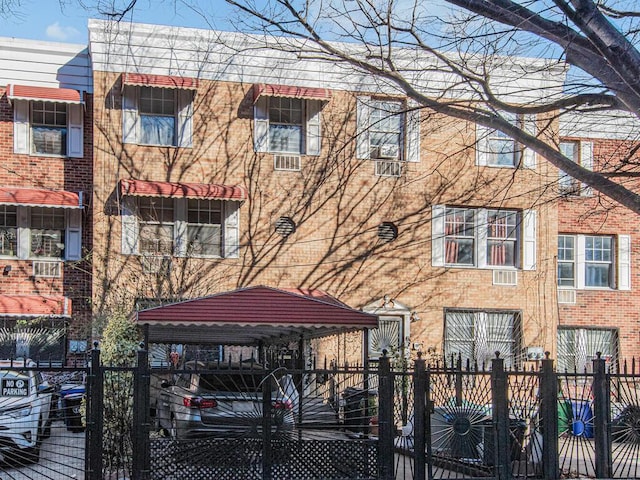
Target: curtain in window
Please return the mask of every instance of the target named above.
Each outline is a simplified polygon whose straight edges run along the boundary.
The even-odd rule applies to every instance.
[[[463,234],[465,225],[464,219],[463,215],[451,214],[447,216],[445,224],[445,236]],[[456,238],[445,238],[445,263],[456,264],[454,263],[459,263],[459,246]]]
[[[501,241],[489,240],[489,263],[492,265],[497,265],[501,266],[507,264],[507,249],[505,244]],[[489,238],[499,238],[503,239],[508,237],[507,217],[501,218],[497,217],[490,220],[489,225],[489,230],[488,234]]]
[[[143,144],[156,145],[173,145],[175,136],[175,117],[141,115],[141,131],[142,137],[141,141]]]

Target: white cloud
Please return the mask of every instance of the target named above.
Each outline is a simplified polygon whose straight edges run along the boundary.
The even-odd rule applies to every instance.
[[[65,41],[78,35],[79,35],[79,31],[73,27],[65,27],[60,25],[58,21],[46,27],[46,34],[48,38],[59,41]]]

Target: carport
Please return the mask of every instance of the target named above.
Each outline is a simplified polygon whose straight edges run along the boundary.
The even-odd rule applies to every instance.
[[[302,360],[302,348],[305,340],[362,330],[362,342],[363,364],[368,362],[369,329],[378,327],[378,317],[352,308],[320,290],[280,289],[264,286],[252,286],[143,310],[136,313],[136,322],[143,327],[146,345],[161,343],[248,346],[263,348],[274,345],[298,344],[298,358]]]

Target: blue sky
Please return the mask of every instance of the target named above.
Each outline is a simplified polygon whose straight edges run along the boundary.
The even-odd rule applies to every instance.
[[[12,15],[6,17],[0,16],[0,36],[70,43],[87,43],[87,19],[92,18],[102,18],[96,13],[95,6],[100,0],[84,0],[84,4],[90,4],[91,8],[87,10],[80,8],[78,0],[20,0]],[[224,0],[190,0],[189,3],[195,4],[204,12],[211,23],[207,23],[197,12],[182,7],[176,8],[180,4],[180,0],[138,0],[134,9],[123,19],[128,21],[201,28],[211,28],[227,30],[232,29],[226,18],[229,14],[229,10]],[[129,1],[115,1],[121,4]]]

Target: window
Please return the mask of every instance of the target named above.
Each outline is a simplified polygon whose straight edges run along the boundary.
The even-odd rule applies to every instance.
[[[59,258],[63,257],[65,244],[65,212],[61,209],[57,209],[36,207],[32,207],[30,217],[31,257],[36,257]]]
[[[585,286],[592,287],[607,287],[613,285],[612,270],[612,262],[613,256],[612,251],[613,245],[613,241],[612,237],[598,236],[587,236],[585,239]]]
[[[280,97],[271,97],[269,104],[269,151],[273,152],[292,153],[302,153],[303,114],[303,99]]]
[[[22,259],[56,259],[79,260],[81,253],[81,209],[75,209],[34,207],[7,205],[0,205],[0,255],[15,257]]]
[[[464,265],[475,265],[475,246],[476,242],[475,237],[475,212],[473,209],[451,208],[447,208],[445,220],[445,263],[449,264]]]
[[[403,123],[402,104],[399,102],[381,101],[373,101],[370,106],[370,124],[369,129],[370,151],[370,157],[376,159],[392,159],[399,160],[402,149],[402,127]]]
[[[517,231],[519,222],[517,213],[512,211],[488,210],[487,255],[487,264],[494,266],[516,266],[518,252],[517,247]]]
[[[193,256],[221,256],[221,252],[222,240],[221,236],[222,228],[222,202],[219,200],[210,200],[188,199],[188,224],[187,228],[188,248],[188,253]]]
[[[192,147],[192,116],[193,90],[181,88],[166,88],[151,86],[125,85],[123,92],[123,142],[145,145],[162,146]]]
[[[591,170],[593,166],[593,145],[591,142],[571,141],[566,140],[559,143],[559,151],[564,156],[587,169]],[[590,196],[592,193],[592,189],[586,185],[581,183],[561,170],[559,170],[558,188],[560,193],[564,195],[573,195]]]
[[[496,351],[500,352],[500,357],[504,359],[506,365],[514,366],[518,360],[522,333],[521,316],[519,312],[486,311],[470,311],[448,310],[445,313],[444,344],[444,352],[447,360],[460,356],[463,362],[469,361],[474,364],[490,366],[490,362],[495,356]]]
[[[63,103],[36,101],[31,103],[31,137],[32,141],[31,152],[35,154],[56,155],[62,156],[66,155],[67,145],[67,105]]]
[[[476,146],[477,152],[476,161],[477,165],[497,167],[509,167],[513,168],[521,166],[525,168],[535,168],[535,153],[529,149],[525,148],[505,133],[499,130],[477,125],[476,131],[477,141]],[[503,111],[501,115],[504,120],[522,129],[529,134],[535,135],[536,131],[535,116],[525,115],[517,115]]]
[[[372,159],[381,162],[389,162],[405,160],[414,162],[419,161],[420,125],[418,108],[410,108],[409,102],[387,99],[377,99],[366,96],[357,97],[357,158]],[[385,165],[382,170],[388,175],[390,165]]]
[[[559,287],[580,288],[616,288],[623,290],[630,288],[630,261],[629,257],[630,237],[626,235],[620,235],[616,237],[600,235],[558,235],[558,255],[557,282]]]
[[[557,363],[559,372],[577,372],[592,371],[592,360],[596,358],[596,353],[601,352],[602,356],[610,365],[615,366],[618,354],[618,334],[615,329],[601,328],[582,328],[558,327],[558,356]]]
[[[520,266],[520,242],[522,225],[521,212],[503,210],[495,210],[449,207],[444,207],[443,236],[437,231],[438,219],[434,219],[434,245],[437,250],[437,243],[444,239],[443,262],[437,261],[445,265],[458,266],[473,266],[516,267]]]
[[[321,110],[324,102],[320,100],[276,96],[262,95],[254,102],[254,148],[256,152],[265,152],[300,155],[319,155],[321,148]]]
[[[160,197],[140,197],[138,204],[138,208],[139,216],[140,253],[152,255],[171,255],[173,251],[174,233],[174,219],[173,200]]]
[[[238,257],[238,201],[228,201],[186,198],[131,196],[124,196],[122,207],[122,253],[154,256],[225,257]]]
[[[68,103],[37,100],[13,99],[14,117],[14,153],[20,154],[62,156],[80,158],[84,156],[83,118],[83,105],[78,103]]]
[[[139,111],[140,115],[141,135],[140,141],[142,144],[155,145],[175,145],[176,118],[175,113],[176,107],[175,90],[163,88],[145,87],[140,87],[140,102]]]
[[[575,287],[575,237],[572,236],[558,235],[558,286],[567,287]]]
[[[9,205],[0,205],[0,255],[7,256],[17,256],[17,238],[18,234],[17,223],[17,207]]]

